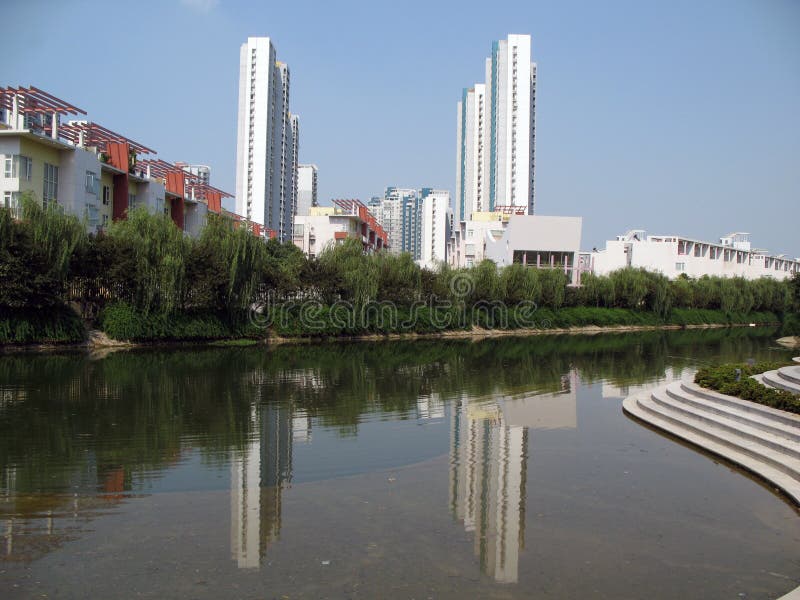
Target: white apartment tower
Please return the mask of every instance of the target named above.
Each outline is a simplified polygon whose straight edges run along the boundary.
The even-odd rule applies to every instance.
[[[458,105],[457,166],[455,216],[458,221],[468,220],[472,212],[491,211],[500,206],[525,207],[528,214],[533,214],[535,206],[535,112],[536,64],[531,61],[531,39],[529,35],[512,35],[507,38],[493,43],[491,56],[486,60],[486,82],[465,90]]]
[[[236,213],[277,232],[278,238],[284,241],[291,239],[293,218],[296,210],[297,194],[297,155],[299,143],[299,124],[297,116],[291,114],[289,108],[290,73],[287,65],[276,61],[275,49],[268,37],[251,37],[240,48],[240,63],[237,151]]]
[[[446,262],[447,242],[450,236],[450,222],[452,214],[450,208],[450,193],[446,190],[436,190],[424,187],[421,191],[422,204],[421,211],[421,239],[419,259],[421,266],[431,269],[435,268],[438,264]]]
[[[488,210],[488,182],[485,176],[485,169],[488,165],[484,155],[486,148],[485,140],[487,112],[486,105],[486,85],[477,83],[473,88],[463,90],[462,100],[458,104],[457,145],[458,149],[455,215],[457,222],[468,219],[472,212]]]
[[[296,215],[308,215],[311,207],[318,206],[317,188],[318,182],[318,167],[314,164],[298,165],[297,204],[297,210]]]

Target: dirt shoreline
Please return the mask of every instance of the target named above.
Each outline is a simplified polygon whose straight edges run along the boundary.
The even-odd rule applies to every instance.
[[[609,333],[622,333],[647,331],[709,329],[740,327],[747,327],[751,324],[661,325],[584,326],[568,328],[481,329],[461,330],[424,333],[398,333],[329,337],[283,337],[272,334],[265,338],[253,341],[262,346],[297,345],[326,342],[365,342],[405,340],[454,339],[471,339],[478,341],[489,338],[504,337],[526,337],[544,335],[595,335]],[[233,340],[164,341],[150,342],[130,342],[115,340],[98,330],[90,330],[86,342],[65,344],[52,344],[0,345],[0,353],[23,352],[86,351],[99,356],[104,356],[111,352],[123,350],[170,347],[168,348],[215,346],[225,346],[224,342]],[[781,323],[759,323],[757,327],[778,326]]]

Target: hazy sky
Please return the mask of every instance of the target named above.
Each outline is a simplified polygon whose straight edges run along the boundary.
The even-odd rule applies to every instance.
[[[213,185],[234,191],[239,46],[249,36],[271,36],[279,59],[291,66],[291,111],[301,116],[300,161],[319,165],[320,198],[377,196],[387,186],[455,188],[456,106],[462,89],[482,80],[492,41],[513,33],[531,33],[538,80],[536,160],[537,212],[544,215],[582,215],[584,250],[633,227],[712,240],[732,230],[751,231],[754,245],[800,257],[800,0],[683,0],[470,2],[402,1],[398,2],[177,0],[123,2],[4,0],[1,85],[36,85],[85,109],[91,119],[159,151],[160,158],[210,164]]]

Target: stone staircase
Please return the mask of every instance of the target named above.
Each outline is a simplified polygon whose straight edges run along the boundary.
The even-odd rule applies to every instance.
[[[779,368],[779,369],[765,372],[761,374],[753,376],[756,380],[766,386],[800,395],[800,365],[792,365]],[[793,360],[800,362],[797,357]]]
[[[800,505],[800,416],[708,390],[688,381],[678,381],[630,396],[623,401],[623,409],[627,414],[735,463],[778,487],[797,504]],[[793,381],[784,379],[785,374],[777,375],[782,381]],[[788,376],[794,376],[795,372],[789,371]]]

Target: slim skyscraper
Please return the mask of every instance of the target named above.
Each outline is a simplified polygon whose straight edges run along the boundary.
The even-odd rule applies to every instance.
[[[472,212],[493,210],[500,206],[525,207],[528,214],[535,214],[535,120],[536,64],[531,61],[531,39],[529,35],[512,35],[507,38],[493,43],[491,55],[486,61],[486,82],[465,90],[458,105],[457,163],[455,215],[458,221],[468,220]]]
[[[279,240],[291,239],[293,219],[296,210],[297,156],[299,141],[299,125],[297,117],[291,114],[289,108],[290,73],[287,65],[276,61],[276,51],[268,37],[251,37],[241,46],[238,116],[236,198],[236,213],[277,232]]]

